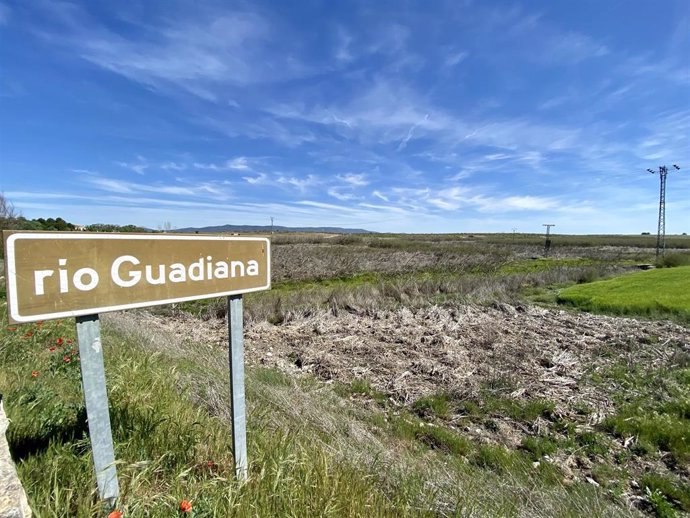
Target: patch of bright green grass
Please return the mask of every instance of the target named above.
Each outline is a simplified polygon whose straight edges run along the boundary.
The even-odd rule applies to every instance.
[[[523,439],[521,446],[525,451],[529,452],[534,460],[538,460],[546,455],[550,455],[557,451],[558,447],[557,442],[548,437],[528,436]]]
[[[451,408],[450,403],[451,399],[448,394],[442,393],[423,397],[414,402],[412,408],[417,414],[423,417],[431,417],[435,416],[441,418],[445,418],[449,417]]]
[[[690,321],[690,267],[676,267],[678,268],[659,269],[634,273],[606,280],[569,287],[561,291],[558,298],[559,302],[573,305],[582,309],[590,311],[610,312],[616,314],[645,315],[649,316],[660,315],[676,316],[686,321]]]
[[[592,377],[593,382],[598,383],[615,384],[617,395],[617,412],[605,419],[598,427],[606,432],[621,438],[635,437],[635,442],[631,447],[632,452],[639,456],[667,454],[669,459],[678,465],[690,461],[690,368],[673,366],[660,369],[650,369],[640,366],[632,368],[624,364],[613,365],[602,377]]]
[[[429,427],[428,425],[423,428],[420,428],[415,431],[415,437],[417,440],[433,449],[440,450],[450,454],[459,455],[466,455],[472,450],[471,442],[461,435],[449,429],[442,427]]]
[[[483,402],[483,409],[489,415],[503,415],[522,422],[529,423],[533,422],[538,417],[543,417],[547,418],[551,416],[556,405],[551,401],[538,399],[534,400],[520,400],[506,397],[486,396]]]
[[[681,463],[690,461],[690,420],[678,418],[672,415],[661,413],[642,413],[638,407],[632,405],[625,407],[614,416],[608,417],[603,424],[604,429],[620,437],[637,437],[637,442],[635,446],[636,452],[643,454],[650,454],[657,451],[668,452],[676,462]]]
[[[532,259],[516,261],[503,265],[499,268],[498,272],[503,274],[524,273],[536,272],[549,270],[558,267],[578,267],[596,264],[600,262],[589,258],[539,258],[537,259]]]
[[[690,484],[682,482],[668,476],[652,473],[646,473],[641,480],[641,486],[648,489],[652,493],[657,492],[662,494],[670,502],[675,506],[683,511],[690,512]]]

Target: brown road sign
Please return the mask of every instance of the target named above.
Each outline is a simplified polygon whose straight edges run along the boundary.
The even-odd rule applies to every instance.
[[[92,314],[117,310],[250,292],[270,289],[270,243],[266,238],[157,234],[132,234],[64,232],[3,232],[5,247],[5,265],[9,320],[16,323]]]

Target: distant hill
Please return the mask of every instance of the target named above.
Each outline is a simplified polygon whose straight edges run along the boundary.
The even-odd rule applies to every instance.
[[[334,227],[296,227],[274,226],[267,225],[263,226],[259,225],[235,225],[225,224],[227,225],[212,226],[197,228],[192,227],[177,229],[173,232],[190,232],[209,233],[232,232],[256,232],[269,233],[272,228],[274,232],[304,232],[327,233],[362,234],[363,233],[374,233],[364,229],[357,229]]]

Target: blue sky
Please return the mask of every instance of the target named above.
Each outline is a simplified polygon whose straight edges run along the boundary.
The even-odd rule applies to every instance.
[[[360,227],[376,231],[421,232],[542,231],[542,223],[556,223],[556,233],[635,233],[656,231],[659,179],[644,170],[677,162],[683,169],[668,175],[667,233],[690,232],[690,2],[667,0],[496,1],[200,2],[142,0],[80,3],[37,1],[0,2],[0,189],[27,218],[60,216],[75,223],[133,223],[155,228],[169,221],[175,228],[233,223],[295,225]]]

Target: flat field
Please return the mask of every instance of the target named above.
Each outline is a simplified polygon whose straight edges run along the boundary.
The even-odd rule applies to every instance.
[[[614,278],[567,288],[560,292],[558,297],[559,301],[571,304],[580,308],[593,311],[605,311],[620,314],[674,314],[690,322],[690,266],[669,268],[638,272]]]
[[[687,266],[639,273],[636,265],[654,262],[653,240],[645,236],[557,236],[547,259],[536,235],[279,235],[273,237],[273,290],[245,296],[245,338],[250,476],[247,485],[233,482],[229,424],[226,301],[212,300],[103,315],[106,368],[121,491],[118,507],[127,516],[176,516],[181,499],[192,502],[194,516],[664,516],[683,516],[690,513],[690,329],[683,316],[662,304],[655,313],[626,316],[591,314],[557,302],[568,291],[650,274],[676,279],[672,288],[687,281]],[[12,424],[7,436],[36,516],[103,516],[103,506],[96,495],[71,321],[1,327],[0,388]],[[668,256],[690,257],[688,237],[679,235]],[[656,281],[644,283],[655,297]],[[633,290],[624,299],[645,298]]]

